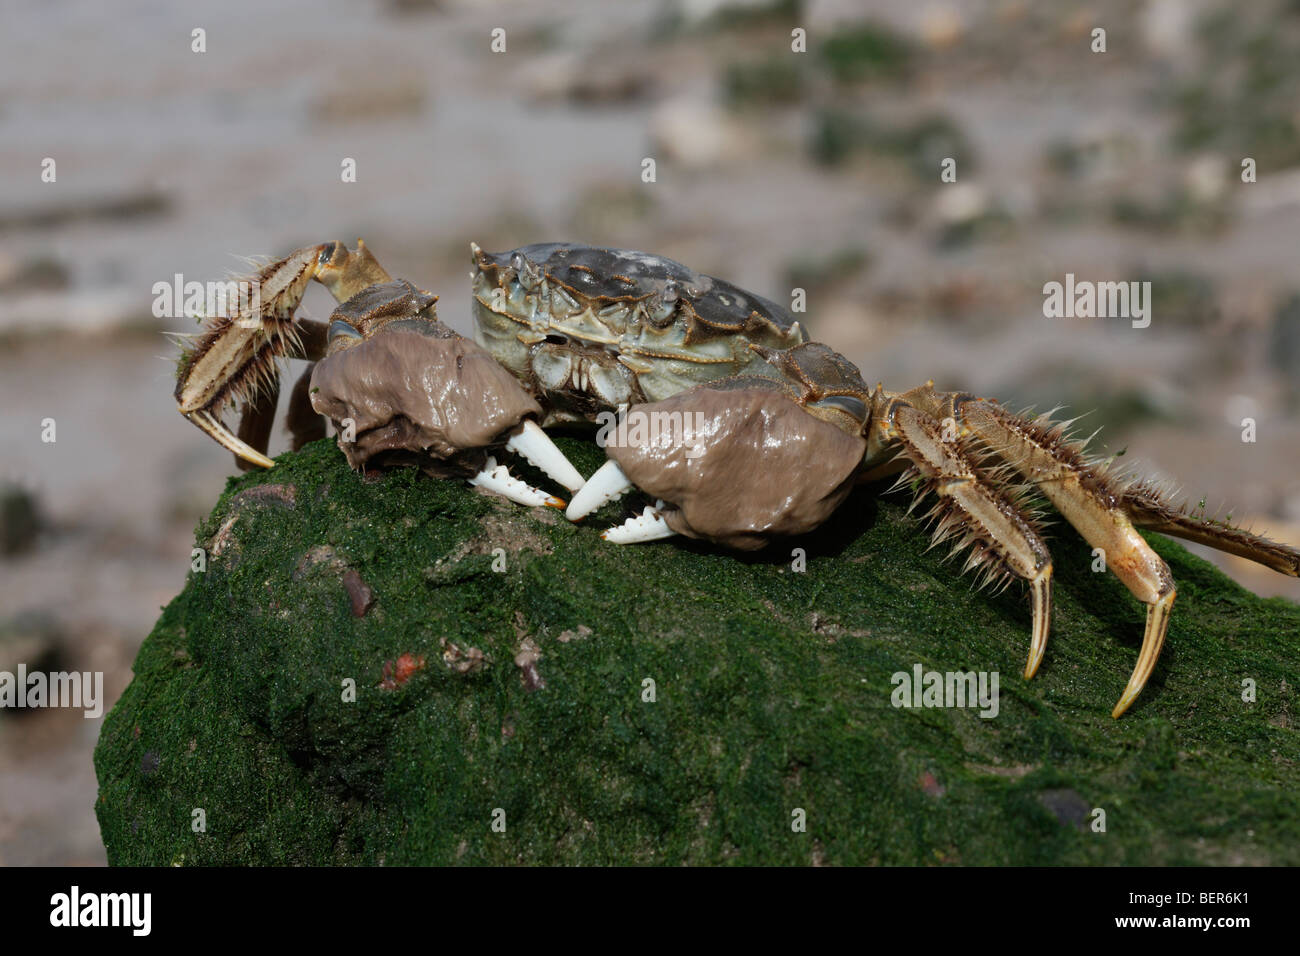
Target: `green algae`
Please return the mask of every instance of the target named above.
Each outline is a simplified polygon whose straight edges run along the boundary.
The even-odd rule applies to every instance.
[[[1147,690],[1122,720],[1109,718],[1137,655],[1143,611],[1112,576],[1092,573],[1089,548],[1068,530],[1057,530],[1055,633],[1037,678],[1020,678],[1028,648],[1029,602],[1015,585],[997,597],[975,590],[934,552],[903,500],[859,493],[817,534],[747,557],[684,540],[621,548],[604,544],[596,532],[626,510],[615,504],[580,526],[404,469],[368,479],[350,471],[330,441],[279,458],[276,469],[235,478],[196,537],[211,553],[142,644],[131,685],[106,719],[94,760],[101,788],[96,810],[112,864],[388,863],[1095,864],[1300,863],[1300,737],[1291,714],[1300,667],[1300,607],[1255,597],[1173,542],[1151,536],[1181,585],[1169,642]],[[891,675],[923,669],[1000,673],[999,714],[989,720],[971,708],[894,708]],[[353,568],[375,594],[368,613],[355,617],[340,568]],[[592,444],[563,438],[558,442],[586,474],[604,457]],[[395,690],[380,686],[402,654],[426,662]],[[1242,701],[1242,679],[1255,680],[1257,700]],[[806,551],[806,571],[792,568],[792,549]]]

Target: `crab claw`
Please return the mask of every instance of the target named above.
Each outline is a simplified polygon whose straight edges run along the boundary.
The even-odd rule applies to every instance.
[[[676,534],[669,526],[661,511],[666,505],[660,499],[653,507],[647,506],[640,515],[628,519],[621,525],[607,529],[601,535],[602,539],[617,544],[638,543],[670,537]]]
[[[561,509],[565,508],[565,501],[545,493],[512,476],[505,465],[498,464],[494,457],[489,456],[483,469],[469,480],[469,484],[497,493],[519,504],[531,507],[545,506]]]
[[[611,459],[606,461],[586,482],[570,502],[565,516],[572,521],[577,521],[609,502],[620,497],[632,488],[633,484],[616,461]]]
[[[507,449],[520,455],[551,478],[571,491],[577,491],[584,486],[585,480],[578,471],[536,422],[527,418],[512,434],[506,444]]]
[[[535,422],[542,408],[489,352],[433,319],[418,318],[395,321],[378,329],[367,338],[318,362],[312,376],[312,406],[339,426],[341,448],[353,467],[362,467],[373,457],[397,454],[445,474],[441,463],[449,464],[451,472],[470,476],[470,482],[524,505],[564,508],[564,501],[515,479],[490,451],[502,447],[523,456],[551,478],[571,490],[583,487],[583,477]]]
[[[821,525],[849,494],[863,459],[865,440],[809,413],[780,386],[757,380],[742,387],[719,388],[699,386],[655,403],[633,406],[617,426],[606,448],[611,460],[599,469],[572,501],[566,514],[571,518],[585,514],[634,486],[661,502],[624,525],[605,532],[605,539],[617,543],[650,540],[671,532],[748,550],[760,548],[774,537],[801,534]],[[667,433],[655,423],[668,424]]]

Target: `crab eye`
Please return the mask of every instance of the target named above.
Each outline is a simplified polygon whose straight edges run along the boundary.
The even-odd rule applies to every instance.
[[[847,413],[859,422],[865,422],[867,415],[867,411],[865,402],[855,397],[846,395],[832,395],[812,403],[814,406],[834,408]]]
[[[339,319],[335,319],[330,324],[328,331],[328,342],[331,344],[340,338],[360,340],[364,339],[359,331],[349,323]]]
[[[667,326],[671,321],[680,297],[680,290],[676,280],[668,279],[663,289],[652,298],[648,311],[648,315],[652,324],[659,328]]]
[[[538,266],[520,252],[516,252],[511,255],[510,266],[515,273],[521,286],[528,291],[533,291],[538,287],[541,277],[541,272]]]

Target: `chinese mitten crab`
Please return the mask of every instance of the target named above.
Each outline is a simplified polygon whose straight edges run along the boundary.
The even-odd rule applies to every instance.
[[[949,541],[988,582],[1027,581],[1032,603],[1032,638],[1025,676],[1032,677],[1042,661],[1051,623],[1052,560],[1030,505],[1044,498],[1095,548],[1103,549],[1108,567],[1148,609],[1140,657],[1112,716],[1120,716],[1141,692],[1164,644],[1176,591],[1169,569],[1135,529],[1155,529],[1251,559],[1286,574],[1300,576],[1300,551],[1167,504],[1150,483],[1122,481],[1066,435],[1066,424],[1016,415],[989,398],[935,390],[932,382],[901,393],[867,385],[855,365],[823,344],[809,342],[789,312],[767,300],[657,255],[568,244],[538,244],[494,256],[472,245],[475,343],[436,319],[435,297],[389,275],[360,241],[356,252],[331,241],[267,265],[254,277],[259,299],[251,313],[215,319],[182,358],[175,395],[182,414],[245,461],[270,468],[265,452],[278,395],[277,358],[305,357],[314,363],[293,390],[288,417],[295,444],[324,435],[322,415],[333,421],[350,465],[413,463],[436,475],[458,476],[529,506],[565,507],[565,502],[510,475],[505,452],[520,454],[572,494],[565,513],[575,521],[636,486],[657,502],[602,537],[626,544],[680,534],[745,550],[826,522],[856,484],[893,475],[931,505],[936,542]],[[599,422],[608,461],[586,482],[541,428],[565,421]],[[314,278],[341,303],[326,324],[294,317],[305,288]],[[237,433],[224,426],[219,413],[232,401],[244,405]]]

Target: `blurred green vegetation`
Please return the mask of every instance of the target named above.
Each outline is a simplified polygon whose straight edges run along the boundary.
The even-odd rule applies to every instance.
[[[803,255],[789,262],[786,267],[784,284],[792,288],[801,288],[808,290],[827,287],[860,274],[870,266],[870,257],[864,249],[857,247],[838,249],[828,255],[818,257]]]
[[[784,52],[759,60],[734,61],[723,69],[722,86],[725,100],[732,108],[786,106],[800,105],[806,95],[808,84],[799,58]]]
[[[820,57],[835,81],[844,84],[853,84],[868,81],[894,82],[908,77],[914,67],[917,52],[913,43],[891,29],[880,24],[866,22],[840,27],[819,48]]]
[[[810,151],[815,160],[824,165],[833,166],[845,163],[858,154],[869,154],[898,160],[920,180],[937,181],[942,159],[953,157],[965,176],[977,169],[975,150],[957,122],[945,115],[930,115],[899,123],[882,122],[863,114],[836,108],[820,111],[814,121]]]
[[[1295,108],[1300,99],[1300,10],[1295,3],[1264,3],[1247,7],[1235,6],[1212,10],[1199,24],[1198,37],[1204,60],[1197,79],[1183,84],[1174,96],[1175,120],[1173,143],[1184,150],[1225,149],[1234,157],[1254,157],[1262,172],[1300,164],[1300,117]]]

